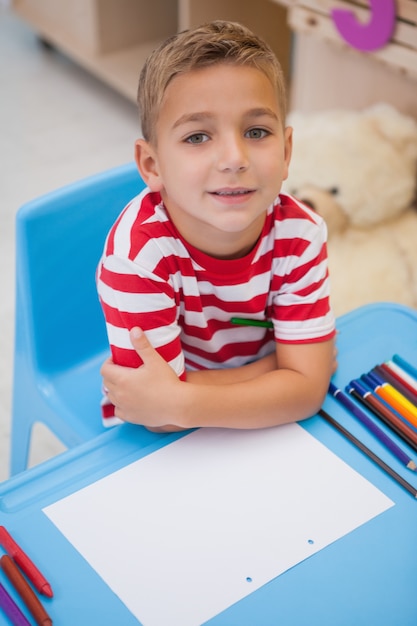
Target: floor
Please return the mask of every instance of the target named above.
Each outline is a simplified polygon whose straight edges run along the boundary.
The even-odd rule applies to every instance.
[[[0,482],[8,477],[13,349],[14,291],[14,223],[16,211],[23,203],[49,191],[90,175],[133,160],[133,144],[140,131],[135,105],[116,93],[56,51],[45,50],[29,27],[12,14],[4,0],[0,0],[0,67],[1,87],[0,110],[0,185],[2,200],[0,207],[0,290],[2,297],[0,305]],[[35,428],[30,456],[30,465],[34,465],[63,450],[62,446],[46,429]]]

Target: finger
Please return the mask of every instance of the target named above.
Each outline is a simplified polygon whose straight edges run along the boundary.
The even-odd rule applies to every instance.
[[[155,350],[152,345],[148,340],[143,330],[138,327],[133,327],[130,332],[130,337],[132,345],[142,360],[144,364],[148,363],[156,357],[159,357],[158,353]]]
[[[116,384],[120,380],[121,376],[125,374],[129,368],[125,366],[120,366],[115,364],[111,358],[105,361],[101,367],[100,372],[106,387],[112,384]]]
[[[109,358],[105,360],[100,369],[100,374],[104,377],[109,374],[109,373],[111,370],[111,366],[114,364],[110,356]]]

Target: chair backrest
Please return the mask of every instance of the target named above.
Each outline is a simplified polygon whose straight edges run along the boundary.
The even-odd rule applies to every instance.
[[[101,173],[48,194],[22,206],[17,215],[16,228],[17,262],[17,312],[24,327],[27,340],[26,349],[31,352],[35,367],[42,372],[63,370],[106,349],[107,341],[104,320],[96,293],[95,274],[107,232],[125,205],[144,188],[144,184],[133,163]]]

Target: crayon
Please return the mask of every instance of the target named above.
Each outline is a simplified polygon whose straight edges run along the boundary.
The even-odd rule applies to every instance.
[[[0,607],[4,612],[10,620],[13,626],[31,626],[30,623],[4,587],[0,582]]]
[[[38,626],[52,626],[52,621],[41,603],[11,557],[7,555],[3,555],[0,559],[0,564],[6,575],[29,610]]]
[[[14,540],[4,526],[0,526],[0,544],[13,559],[33,584],[38,591],[49,597],[53,597],[51,586],[31,560]]]

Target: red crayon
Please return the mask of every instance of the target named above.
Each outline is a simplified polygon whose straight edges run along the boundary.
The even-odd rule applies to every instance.
[[[35,621],[38,626],[52,626],[52,621],[41,603],[12,558],[7,555],[3,555],[0,559],[0,564],[5,573],[34,618]]]
[[[14,560],[19,567],[23,571],[39,592],[49,597],[53,597],[51,586],[31,560],[14,540],[4,526],[0,526],[0,544]]]

